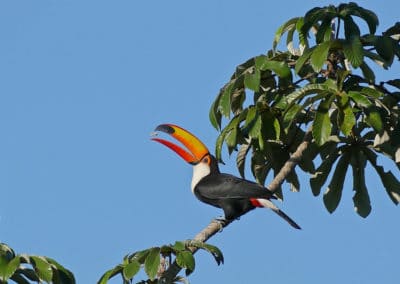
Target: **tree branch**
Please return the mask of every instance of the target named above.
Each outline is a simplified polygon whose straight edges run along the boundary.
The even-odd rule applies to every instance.
[[[307,148],[312,139],[312,131],[311,126],[307,131],[304,136],[303,141],[297,148],[296,150],[286,162],[279,172],[272,181],[267,187],[270,191],[274,192],[279,189],[280,185],[281,186],[288,175],[295,167],[301,160],[304,152]]]
[[[312,138],[311,132],[311,128],[307,130],[304,136],[303,142],[299,145],[297,149],[286,162],[279,172],[273,180],[267,187],[272,192],[276,191],[284,181],[288,175],[301,160],[304,152],[307,148]],[[215,219],[210,222],[210,224],[195,236],[192,240],[203,242],[205,242],[213,236],[234,221],[235,220],[219,220]],[[173,281],[178,274],[182,268],[174,261],[162,274],[160,278],[158,283],[164,284],[168,284],[173,283]],[[196,248],[191,248],[191,252],[194,253],[199,249]]]

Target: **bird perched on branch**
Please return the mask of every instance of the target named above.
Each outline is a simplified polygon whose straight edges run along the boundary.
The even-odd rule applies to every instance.
[[[161,124],[154,130],[157,131],[167,133],[183,144],[187,150],[167,140],[156,137],[151,139],[166,146],[175,152],[187,162],[193,166],[193,175],[191,185],[191,190],[198,199],[203,202],[219,208],[223,209],[226,221],[236,219],[250,211],[256,208],[269,208],[274,212],[285,220],[293,227],[297,229],[301,229],[299,225],[270,201],[272,199],[277,199],[275,195],[266,188],[254,182],[243,179],[229,174],[221,173],[218,166],[218,162],[203,143],[195,136],[188,131],[176,125],[170,124]]]

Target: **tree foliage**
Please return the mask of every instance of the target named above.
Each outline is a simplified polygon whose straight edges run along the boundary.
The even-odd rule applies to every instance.
[[[395,24],[380,35],[376,34],[379,21],[374,13],[353,3],[335,6],[317,7],[307,12],[304,16],[291,19],[277,29],[271,49],[266,54],[253,57],[238,66],[228,82],[221,89],[210,110],[210,121],[220,132],[216,145],[216,156],[220,160],[223,144],[227,146],[229,154],[237,150],[237,164],[240,174],[244,176],[245,161],[250,158],[251,171],[257,181],[263,184],[269,174],[277,175],[285,163],[303,140],[307,129],[311,129],[313,138],[299,165],[301,170],[311,175],[310,182],[312,193],[317,196],[330,178],[324,192],[323,201],[328,211],[333,213],[341,199],[347,169],[352,169],[354,195],[353,200],[355,210],[362,217],[367,217],[371,210],[371,204],[365,179],[365,171],[368,164],[377,173],[390,199],[397,205],[400,201],[400,184],[395,174],[378,164],[377,158],[383,156],[391,159],[398,168],[400,164],[400,126],[399,119],[400,79],[394,78],[377,83],[374,68],[390,69],[395,59],[400,60],[400,23]],[[300,184],[296,171],[292,171],[285,179],[293,191],[299,190]],[[286,36],[286,51],[277,50],[281,43]],[[365,22],[368,28],[364,34],[359,26]],[[277,193],[283,198],[281,187]]]
[[[13,281],[13,283],[24,284],[28,284],[33,282],[40,283],[44,282],[58,284],[75,284],[74,274],[54,260],[48,257],[22,254],[15,254],[14,250],[4,243],[0,243],[0,283],[8,283],[9,281]]]
[[[195,259],[193,254],[196,250],[201,249],[210,253],[214,258],[218,265],[224,262],[223,256],[221,251],[215,246],[202,242],[191,240],[181,242],[183,241],[178,241],[171,245],[164,245],[160,247],[154,247],[144,250],[135,252],[124,257],[123,262],[104,273],[100,280],[99,279],[98,284],[106,284],[110,278],[120,275],[123,283],[130,283],[138,272],[142,267],[149,279],[143,280],[137,283],[149,283],[147,284],[157,283],[162,274],[174,263],[181,269],[185,269],[186,276],[190,275],[195,270]],[[185,278],[180,276],[174,276],[173,283],[180,282],[186,283],[187,282]]]
[[[322,200],[327,210],[333,213],[340,202],[347,173],[351,168],[354,194],[353,201],[355,210],[362,217],[367,217],[371,210],[371,203],[365,178],[367,165],[375,171],[391,200],[397,205],[400,201],[400,183],[395,174],[378,163],[378,157],[385,157],[394,162],[395,167],[400,168],[400,120],[399,116],[400,78],[394,78],[377,82],[375,68],[389,69],[396,59],[400,61],[400,22],[396,23],[381,34],[376,34],[379,21],[373,12],[351,2],[337,6],[315,7],[302,16],[291,19],[278,28],[272,43],[272,49],[265,54],[254,57],[239,65],[229,80],[220,91],[210,109],[210,122],[220,132],[216,145],[216,157],[221,160],[222,147],[226,144],[229,154],[237,151],[236,160],[239,172],[244,178],[246,161],[250,158],[250,168],[257,181],[262,184],[271,173],[278,182],[272,182],[270,189],[283,198],[281,180],[286,180],[292,191],[300,190],[300,182],[295,168],[296,164],[304,172],[310,174],[310,188],[316,197],[327,183]],[[184,268],[186,277],[195,270],[194,253],[200,249],[209,252],[218,264],[224,263],[220,249],[205,242],[222,228],[228,226],[232,220],[221,223],[213,221],[192,240],[176,242],[172,245],[165,245],[134,252],[124,257],[122,262],[104,273],[97,283],[104,284],[113,277],[120,276],[123,283],[132,283],[142,268],[148,279],[136,283],[164,283],[187,282],[185,278],[177,274]],[[0,242],[0,284],[12,282],[22,284],[41,282],[60,284],[75,284],[73,273],[49,257],[22,254],[18,255],[6,244]],[[359,27],[364,22],[368,28],[365,32]],[[286,46],[285,50],[278,50],[282,46]]]

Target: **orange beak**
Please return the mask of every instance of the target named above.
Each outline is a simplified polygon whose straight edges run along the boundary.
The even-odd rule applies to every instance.
[[[181,143],[186,147],[188,151],[177,145],[169,141],[163,139],[157,138],[152,138],[151,140],[158,142],[166,146],[175,152],[187,162],[194,165],[200,162],[203,157],[209,153],[207,148],[198,138],[188,131],[176,125],[170,124],[162,124],[157,126],[155,130],[169,134]]]

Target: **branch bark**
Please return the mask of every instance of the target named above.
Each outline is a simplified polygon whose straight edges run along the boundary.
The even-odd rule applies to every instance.
[[[301,160],[304,152],[307,148],[312,139],[312,132],[310,127],[305,134],[302,142],[281,169],[270,184],[266,187],[272,192],[276,191],[283,183],[288,174],[290,173]],[[210,222],[210,224],[195,236],[192,240],[203,242],[205,242],[224,228],[235,220],[227,220],[223,221],[215,219]],[[168,284],[173,283],[173,281],[178,274],[182,268],[174,261],[162,274],[160,278],[158,283],[164,284]],[[199,249],[193,248],[191,250],[193,254]]]

